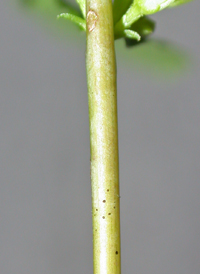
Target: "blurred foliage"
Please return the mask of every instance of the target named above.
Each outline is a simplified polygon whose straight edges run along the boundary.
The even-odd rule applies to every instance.
[[[23,7],[35,10],[38,12],[42,12],[45,14],[46,14],[50,13],[51,15],[55,14],[57,15],[61,12],[70,12],[75,13],[75,14],[80,16],[81,14],[80,10],[78,6],[75,1],[73,2],[62,0],[17,0],[19,4]]]
[[[128,70],[137,73],[144,74],[149,76],[155,80],[160,81],[174,81],[182,77],[184,73],[188,72],[192,66],[192,59],[190,55],[184,50],[180,48],[181,47],[173,43],[159,39],[149,39],[144,41],[145,43],[136,44],[133,47],[129,45],[125,48],[123,41],[116,42],[116,50],[119,61],[125,65]],[[132,40],[128,42],[132,44]]]
[[[116,49],[120,62],[124,64],[128,69],[149,75],[151,77],[153,76],[157,79],[175,79],[180,76],[191,67],[191,59],[189,55],[179,47],[172,44],[172,43],[156,39],[147,39],[144,37],[139,44],[134,40],[126,39],[126,44],[123,39],[116,40]],[[76,16],[81,16],[81,12],[75,1],[59,0],[17,0],[18,5],[29,15],[32,14],[32,18],[44,26],[53,33],[74,45],[79,46],[83,46],[85,42],[85,32],[81,33],[84,35],[80,35],[81,32],[79,28],[69,21],[55,19],[59,13],[71,12],[78,15]],[[142,32],[136,22],[136,27],[138,32]],[[153,24],[150,28],[154,28]]]
[[[72,22],[64,20],[57,20],[57,15],[61,13],[72,13],[78,16],[81,16],[81,12],[78,5],[75,1],[55,0],[17,0],[17,5],[29,18],[33,20],[38,24],[42,25],[46,30],[52,34],[69,42],[73,42],[77,41],[79,43],[84,42],[85,32],[84,35],[80,35],[80,29],[75,26]],[[79,32],[78,34],[77,29]]]

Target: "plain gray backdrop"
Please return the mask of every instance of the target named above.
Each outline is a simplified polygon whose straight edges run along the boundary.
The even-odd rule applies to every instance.
[[[39,24],[8,2],[1,0],[0,5],[0,195],[0,274],[49,274],[92,273],[92,229],[89,154],[89,135],[85,62],[85,44],[80,45],[75,41],[63,41],[54,37]],[[189,57],[187,69],[172,81],[166,79],[162,81],[143,72],[143,66],[133,67],[123,62],[123,57],[117,49],[118,73],[119,138],[120,158],[121,226],[122,244],[122,273],[147,274],[198,274],[200,270],[200,105],[200,31],[200,3],[198,0],[172,10],[166,10],[152,17],[158,22],[154,37],[172,42]],[[127,49],[130,59],[132,49]],[[155,67],[152,61],[149,70]]]

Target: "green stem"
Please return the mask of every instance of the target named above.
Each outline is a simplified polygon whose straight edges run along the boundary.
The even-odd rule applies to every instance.
[[[116,70],[114,44],[112,5],[112,0],[87,0],[87,48],[86,63],[88,87],[89,112],[90,130],[91,162],[92,205],[93,225],[93,245],[94,267],[94,274],[120,274],[120,231],[119,208],[119,183],[118,150],[117,108],[116,77]]]

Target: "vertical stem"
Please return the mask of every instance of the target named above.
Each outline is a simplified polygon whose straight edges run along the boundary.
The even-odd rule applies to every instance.
[[[119,183],[118,150],[117,108],[116,79],[116,72],[113,27],[112,4],[112,0],[86,0],[87,6],[87,50],[86,63],[88,86],[89,114],[90,126],[91,164],[92,202],[93,228],[93,245],[94,267],[94,274],[120,274],[120,230],[119,207]]]

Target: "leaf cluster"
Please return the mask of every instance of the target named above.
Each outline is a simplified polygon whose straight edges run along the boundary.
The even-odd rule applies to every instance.
[[[155,27],[155,22],[146,16],[150,14],[156,13],[166,8],[174,7],[186,3],[192,0],[114,0],[113,5],[113,12],[114,30],[115,40],[123,37],[129,40],[133,39],[137,41],[142,41],[150,34],[154,31]],[[64,18],[69,20],[77,24],[82,30],[86,31],[86,9],[85,0],[76,0],[79,6],[81,11],[81,15],[77,15],[77,12],[61,13],[57,18]],[[69,5],[66,1],[62,1],[67,5]]]

